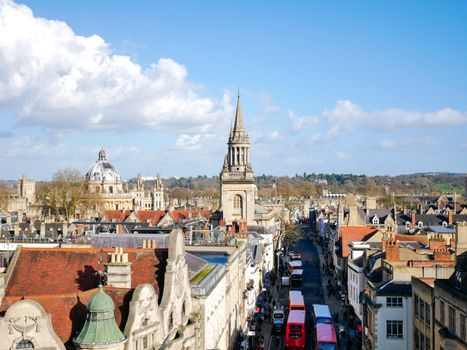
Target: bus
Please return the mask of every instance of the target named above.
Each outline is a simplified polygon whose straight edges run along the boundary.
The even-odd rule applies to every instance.
[[[289,309],[292,310],[300,310],[305,311],[305,307],[304,298],[301,292],[295,290],[291,290],[289,293]]]
[[[290,283],[291,289],[296,290],[301,290],[302,288],[303,274],[303,270],[301,269],[295,269],[290,276]]]
[[[319,304],[313,304],[312,311],[312,317],[315,328],[317,324],[333,324],[333,319],[328,306],[327,305]]]
[[[333,324],[316,324],[315,329],[315,338],[316,342],[315,347],[316,350],[334,350],[338,349],[337,344],[337,339],[334,326]]]
[[[299,269],[303,269],[303,266],[301,261],[299,260],[295,260],[293,261],[289,261],[288,264],[288,270],[289,274],[292,274],[293,271]]]
[[[284,329],[284,325],[285,317],[284,310],[283,306],[279,305],[275,305],[277,306],[273,309],[273,333],[278,334],[282,334]]]
[[[285,345],[286,349],[305,349],[305,311],[301,310],[290,310],[288,318],[286,328],[286,336]]]

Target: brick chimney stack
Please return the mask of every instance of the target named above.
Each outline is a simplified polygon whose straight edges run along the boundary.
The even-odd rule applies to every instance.
[[[410,230],[414,230],[415,229],[416,219],[416,213],[413,209],[411,212],[411,217]]]
[[[437,261],[449,261],[450,259],[450,255],[449,250],[445,248],[440,248],[442,249],[434,249],[433,254],[434,260]]]
[[[386,260],[391,261],[398,261],[400,260],[399,255],[399,243],[392,237],[390,237],[383,246],[385,247],[386,255]]]
[[[451,210],[449,210],[448,215],[448,223],[450,226],[453,225],[453,215]]]
[[[442,249],[446,247],[446,242],[444,238],[439,234],[436,234],[429,239],[429,248],[434,250],[437,249]]]

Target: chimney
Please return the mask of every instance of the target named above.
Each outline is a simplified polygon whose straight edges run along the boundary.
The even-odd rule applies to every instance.
[[[448,223],[450,226],[453,225],[453,215],[451,210],[449,210],[448,215]]]
[[[466,255],[467,251],[467,225],[466,221],[461,223],[457,223],[456,228],[456,256],[465,255]]]
[[[19,237],[20,227],[19,228],[19,223],[17,223],[19,222],[15,223],[14,228],[14,235],[15,239],[17,237]]]
[[[45,226],[45,222],[41,222],[40,227],[40,237],[43,238],[45,237],[46,230]]]
[[[416,219],[416,213],[413,209],[411,212],[411,217],[410,230],[414,230],[415,229]]]
[[[386,243],[386,260],[391,261],[399,261],[399,243],[394,238],[390,238]]]
[[[65,237],[68,235],[68,226],[66,222],[65,222],[63,223],[62,224],[62,236]]]
[[[433,257],[435,261],[450,261],[450,254],[448,250],[449,249],[443,248],[439,249],[434,249],[433,253]]]
[[[429,239],[429,249],[434,249],[432,250],[438,249],[442,249],[446,247],[446,242],[444,238],[439,234],[436,234]]]
[[[114,253],[108,253],[108,261],[105,265],[107,277],[107,282],[108,284],[118,288],[131,288],[131,264],[128,260],[128,253],[123,253],[123,248],[117,248],[116,246]]]
[[[239,223],[239,231],[240,233],[244,233],[247,232],[247,222],[245,220],[241,219]]]

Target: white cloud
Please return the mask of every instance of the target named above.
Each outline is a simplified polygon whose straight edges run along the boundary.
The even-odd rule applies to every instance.
[[[279,142],[283,140],[283,138],[282,134],[278,131],[271,131],[273,132],[266,133],[262,133],[260,132],[255,135],[253,142],[256,143],[274,143]]]
[[[225,123],[233,113],[228,92],[217,101],[199,95],[200,87],[187,79],[188,73],[186,67],[169,58],[162,58],[145,69],[126,56],[113,54],[104,39],[96,35],[86,37],[78,35],[64,22],[35,17],[29,7],[7,0],[0,0],[0,106],[7,105],[16,110],[18,125],[33,125],[56,129],[71,129],[128,130],[146,128],[156,129],[169,128],[195,133],[203,133]]]
[[[200,148],[201,140],[201,135],[199,134],[192,135],[188,134],[180,134],[179,136],[178,134],[175,144],[175,148],[178,149],[191,150]]]
[[[348,100],[338,100],[334,109],[323,111],[323,116],[328,125],[326,133],[327,138],[331,139],[336,137],[345,132],[351,132],[360,129],[367,129],[379,131],[385,131],[400,128],[405,128],[429,126],[455,126],[467,123],[467,112],[463,112],[448,108],[441,109],[433,112],[425,112],[405,110],[394,108],[382,110],[366,111],[362,110],[359,106]]]
[[[318,122],[318,118],[312,115],[308,116],[299,116],[294,113],[294,111],[290,110],[289,109],[288,116],[289,120],[290,118],[292,129],[296,131],[300,131],[306,128],[308,128],[317,124]]]
[[[388,149],[398,148],[412,146],[420,146],[424,147],[427,146],[431,146],[439,144],[439,142],[431,137],[426,137],[412,138],[408,138],[400,140],[390,139],[381,139],[378,143],[381,148]]]

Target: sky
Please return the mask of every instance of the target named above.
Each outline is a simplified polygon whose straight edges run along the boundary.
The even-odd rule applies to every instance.
[[[139,174],[169,176],[219,175],[227,149],[227,139],[239,90],[245,126],[251,138],[250,157],[255,174],[288,175],[307,173],[347,173],[377,175],[392,175],[431,171],[467,172],[467,1],[239,1],[230,2],[208,1],[20,1],[0,0],[0,179],[17,179],[23,174],[37,180],[48,180],[57,170],[74,167],[84,174],[97,158],[99,149],[105,149],[108,159],[126,180]]]

